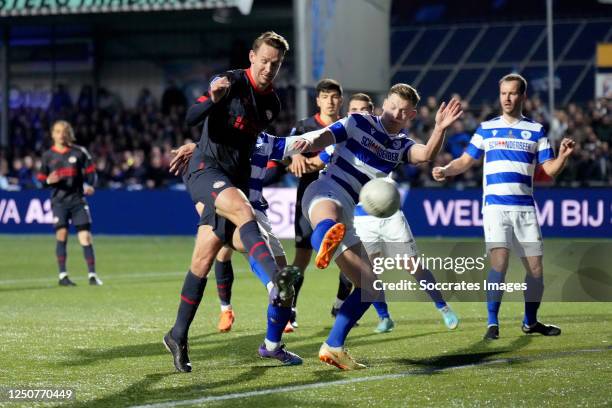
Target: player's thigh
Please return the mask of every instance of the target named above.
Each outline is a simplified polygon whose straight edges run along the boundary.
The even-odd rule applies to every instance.
[[[62,229],[67,229],[69,224],[70,216],[70,207],[66,205],[60,204],[52,204],[52,208],[54,228],[57,230]]]
[[[495,208],[485,208],[483,212],[483,227],[487,251],[497,248],[505,248],[509,250],[513,247],[514,237],[512,220],[510,219],[507,211],[502,210]]]
[[[302,212],[307,218],[311,226],[315,226],[321,221],[325,219],[331,219],[337,222],[342,222],[342,201],[339,193],[335,187],[327,180],[323,179],[319,179],[308,186],[302,199]]]
[[[381,223],[380,232],[383,245],[384,257],[395,257],[398,255],[402,257],[406,256],[410,258],[418,256],[418,249],[416,242],[409,225],[403,213],[400,210],[390,217],[385,219]]]
[[[255,219],[254,209],[252,207],[245,193],[236,187],[230,187],[223,190],[217,197],[215,201],[215,208],[217,213],[239,227],[246,223]]]
[[[514,235],[514,240],[513,244],[518,256],[523,257],[541,257],[543,254],[543,242],[540,228],[535,211],[521,211],[512,213],[512,219]]]
[[[74,226],[77,230],[79,239],[82,245],[89,245],[91,240],[91,236],[90,232],[91,228],[92,220],[88,204],[86,203],[80,203],[76,204],[70,208],[70,217]]]
[[[355,230],[371,259],[374,254],[382,254],[383,250],[383,243],[380,234],[380,229],[381,219],[368,215],[355,215],[353,222]]]

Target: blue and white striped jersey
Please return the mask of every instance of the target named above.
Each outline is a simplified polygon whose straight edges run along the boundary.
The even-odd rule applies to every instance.
[[[498,206],[506,210],[522,211],[535,209],[532,184],[535,166],[554,158],[554,153],[542,125],[524,117],[510,126],[501,116],[491,120],[482,122],[473,136],[465,152],[475,159],[480,159],[484,153],[483,174],[483,208],[491,206]]]
[[[400,164],[408,161],[408,151],[415,143],[403,131],[396,135],[388,134],[382,125],[379,117],[367,114],[354,113],[327,127],[334,135],[336,144],[334,152],[326,169],[319,178],[330,178],[344,189],[353,199],[356,204],[359,200],[359,192],[364,184],[372,179],[385,177],[396,167]]]
[[[249,181],[249,200],[254,209],[258,209],[264,212],[267,208],[267,204],[263,197],[262,191],[263,189],[263,182],[267,169],[267,164],[269,160],[281,160],[299,152],[291,149],[290,148],[296,140],[303,139],[299,136],[280,137],[261,132],[258,136],[254,150],[251,156],[251,173]]]

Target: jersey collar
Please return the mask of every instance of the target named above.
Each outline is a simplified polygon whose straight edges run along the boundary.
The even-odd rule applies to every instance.
[[[254,89],[256,93],[264,95],[273,92],[273,87],[271,83],[268,87],[267,87],[263,89],[259,88],[254,79],[252,75],[252,73],[250,67],[245,70],[245,72],[249,81],[251,85]]]
[[[67,146],[65,146],[65,147],[61,149],[54,145],[50,148],[55,152],[60,154],[64,154],[66,153],[71,149]]]

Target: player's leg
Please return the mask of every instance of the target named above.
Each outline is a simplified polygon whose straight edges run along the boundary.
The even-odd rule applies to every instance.
[[[553,325],[547,325],[538,321],[537,313],[540,306],[544,290],[543,273],[543,243],[540,228],[537,219],[535,211],[528,211],[524,212],[514,212],[512,215],[515,234],[514,246],[523,263],[526,273],[525,279],[526,289],[524,293],[525,307],[525,311],[522,329],[524,333],[529,334],[538,333],[547,336],[555,336],[561,334],[561,330],[557,327]]]
[[[58,265],[59,279],[59,284],[62,286],[75,286],[76,284],[69,279],[67,270],[66,265],[67,254],[67,250],[68,228],[65,226],[60,226],[56,228],[55,236],[56,234],[56,257]]]
[[[346,228],[341,218],[342,212],[341,204],[336,200],[319,196],[317,199],[312,200],[310,208],[309,220],[314,227],[311,240],[312,247],[317,253],[315,260],[315,265],[320,269],[326,269],[331,261],[336,250],[342,241],[346,232]],[[306,195],[312,189],[317,188],[321,180],[318,180],[311,184],[307,190]]]
[[[230,187],[224,188],[228,184],[218,187],[219,192],[215,194],[216,198],[214,203],[217,214],[225,218],[235,225],[239,233],[241,242],[249,256],[249,262],[252,266],[255,264],[267,274],[271,276],[276,275],[279,271],[274,258],[267,245],[261,231],[255,218],[255,213],[246,196],[242,191],[235,187]],[[218,185],[217,182],[213,182],[212,186]]]
[[[513,245],[514,235],[512,220],[510,220],[508,212],[496,209],[486,208],[483,212],[483,224],[486,246],[490,256],[491,268],[488,273],[486,280],[488,287],[486,288],[487,306],[487,330],[484,336],[485,340],[494,340],[499,338],[499,323],[498,316],[504,291],[494,288],[498,285],[504,282],[509,260],[510,249]]]
[[[331,315],[335,318],[339,309],[350,294],[353,288],[352,282],[342,273],[339,273],[339,282],[336,299],[332,307],[331,311]]]
[[[95,257],[91,228],[92,220],[87,203],[79,203],[71,207],[70,211],[73,224],[77,230],[78,239],[83,251],[83,256],[88,268],[88,279],[90,285],[98,286],[102,285],[102,281],[98,277],[96,272]]]
[[[217,291],[220,302],[221,311],[218,326],[218,330],[221,332],[227,332],[231,330],[235,317],[231,303],[232,287],[234,279],[233,267],[231,260],[233,250],[224,245],[216,255],[214,267],[217,287]]]
[[[301,275],[295,283],[295,292],[294,303],[292,307],[292,313],[289,324],[286,329],[286,332],[291,332],[293,329],[298,327],[297,318],[297,301],[304,279],[305,271],[312,257],[312,250],[311,243],[312,229],[308,221],[302,212],[300,191],[298,191],[298,199],[296,203],[295,219],[294,223],[295,235],[295,256],[292,265],[300,269]]]
[[[58,266],[59,278],[59,286],[76,286],[76,284],[70,280],[66,267],[68,230],[69,214],[68,208],[59,204],[52,204],[52,210],[54,218],[54,225],[56,240],[56,257]]]
[[[207,281],[207,276],[217,253],[223,245],[222,241],[213,231],[212,225],[199,225],[191,262],[190,269],[187,273],[182,287],[176,320],[173,326],[164,338],[164,343],[173,356],[176,369],[183,372],[191,372],[191,365],[188,355],[188,334],[189,328],[194,318],[202,298]]]
[[[353,221],[356,232],[362,242],[370,260],[371,263],[373,259],[383,256],[385,244],[384,235],[382,231],[385,225],[386,220],[368,215],[359,205],[355,211],[355,216]],[[374,332],[379,333],[383,333],[392,331],[395,325],[389,313],[387,302],[373,302],[373,306],[379,318],[379,322]]]
[[[290,317],[294,294],[293,285],[299,273],[298,268],[287,267],[285,255],[279,240],[271,231],[271,226],[266,217],[262,218],[257,213],[257,219],[261,221],[266,245],[270,245],[270,251],[276,256],[276,260],[282,269],[275,277],[270,275],[255,263],[242,246],[241,235],[235,230],[233,241],[236,250],[242,251],[247,259],[251,264],[251,269],[266,288],[269,298],[269,302],[267,310],[267,326],[266,335],[258,350],[259,357],[278,360],[284,365],[297,365],[302,364],[302,359],[297,355],[287,350],[282,342],[282,335]]]
[[[348,334],[357,321],[361,318],[373,301],[384,301],[384,293],[373,290],[376,276],[372,271],[372,267],[362,245],[357,238],[357,243],[342,252],[336,259],[336,263],[356,287],[340,308],[328,337],[321,347],[319,353],[320,360],[328,364],[347,370],[365,368],[365,366],[356,362],[347,352],[344,346]],[[356,241],[352,237],[347,240],[348,244]]]

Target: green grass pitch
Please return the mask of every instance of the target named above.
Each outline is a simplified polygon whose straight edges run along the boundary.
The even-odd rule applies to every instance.
[[[374,310],[369,310],[348,338],[347,345],[357,359],[370,367],[358,372],[342,372],[319,362],[316,354],[331,325],[330,308],[336,292],[338,271],[308,269],[299,305],[299,330],[283,337],[289,349],[304,357],[304,366],[284,367],[257,358],[256,351],[264,336],[267,295],[241,256],[234,255],[236,278],[232,297],[237,319],[231,333],[217,333],[216,327],[219,311],[213,273],[190,334],[191,358],[194,370],[191,374],[177,374],[160,339],[174,322],[182,280],[189,263],[193,241],[190,237],[95,237],[98,270],[105,286],[89,287],[82,252],[73,234],[69,243],[68,268],[77,288],[57,287],[53,236],[0,236],[0,387],[24,388],[65,387],[76,390],[76,400],[68,402],[16,404],[0,400],[0,406],[118,407],[154,404],[161,406],[229,406],[233,407],[274,406],[378,407],[421,406],[603,406],[612,404],[612,309],[610,303],[545,303],[540,310],[541,320],[559,325],[564,333],[559,337],[524,336],[519,330],[523,304],[511,301],[501,306],[501,339],[492,343],[481,342],[486,323],[486,311],[483,303],[452,303],[461,320],[458,330],[447,331],[432,303],[392,302],[389,309],[397,324],[393,333],[373,334],[377,319]],[[292,260],[292,244],[286,244]],[[420,240],[421,248],[429,241]]]

